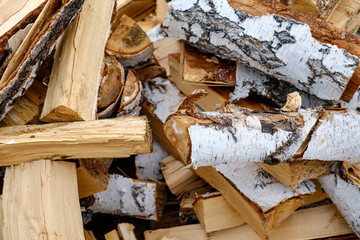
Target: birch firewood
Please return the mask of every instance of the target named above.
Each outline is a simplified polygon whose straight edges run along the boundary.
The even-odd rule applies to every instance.
[[[84,240],[83,228],[76,181],[76,168],[75,163],[65,162],[57,162],[46,160],[41,160],[29,163],[8,167],[5,174],[3,198],[4,214],[4,224],[3,233],[4,239],[20,240],[27,239],[77,239]]]
[[[137,240],[136,235],[135,237],[134,230],[135,228],[133,224],[127,223],[122,223],[118,224],[117,228],[119,236],[124,240]]]
[[[54,63],[47,93],[41,117],[43,121],[51,122],[58,121],[71,121],[92,120],[96,120],[96,107],[101,75],[101,68],[103,61],[104,51],[110,28],[110,22],[115,0],[98,1],[94,0],[87,0],[80,14],[65,33],[55,52]]]
[[[14,56],[9,63],[0,81],[0,119],[2,119],[5,115],[13,106],[17,98],[23,95],[32,83],[38,69],[41,64],[53,49],[58,38],[65,30],[67,26],[71,23],[75,16],[79,12],[84,0],[70,0],[63,4],[59,0],[48,1],[48,2],[35,22],[26,38],[22,43]]]
[[[156,0],[116,0],[117,4],[116,5],[117,11],[117,15],[121,16],[124,14],[130,17],[136,21],[143,19],[154,11],[156,7]]]
[[[152,182],[146,182],[124,177],[120,175],[112,174],[114,175],[110,175],[110,179],[108,187],[105,191],[95,194],[84,201],[84,204],[87,209],[95,213],[105,213],[117,215],[126,215],[151,220],[159,220],[161,216],[165,195],[165,186]]]
[[[132,118],[112,119],[82,122],[60,123],[0,128],[0,165],[4,166],[17,164],[40,159],[50,159],[57,160],[62,159],[93,158],[115,158],[128,157],[132,154],[149,153],[151,146],[151,134],[145,117],[136,117]]]
[[[338,5],[341,0],[289,0],[281,0],[282,3],[287,4],[288,4],[290,8],[313,16],[318,18],[327,19]]]
[[[341,0],[340,2],[329,17],[327,21],[338,27],[347,31],[355,34],[358,30],[360,26],[360,12],[359,14],[360,6],[360,1],[358,0]]]
[[[322,186],[336,206],[349,225],[357,236],[360,237],[360,222],[358,202],[360,198],[359,186],[355,185],[350,179],[342,179],[339,174],[334,173],[323,177],[319,178],[319,180]]]
[[[250,66],[281,80],[286,81],[298,88],[325,100],[339,100],[343,93],[359,62],[358,58],[339,48],[335,45],[330,45],[322,43],[313,38],[308,25],[274,14],[270,14],[257,17],[240,10],[231,8],[226,0],[216,1],[209,0],[187,4],[179,0],[171,3],[172,9],[163,24],[163,29],[169,36],[179,40],[184,40],[190,44],[204,51],[211,52],[220,57],[225,59],[240,60],[245,62]],[[334,57],[339,61],[333,62]]]

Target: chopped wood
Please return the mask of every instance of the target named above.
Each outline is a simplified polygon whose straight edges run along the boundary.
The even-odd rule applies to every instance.
[[[65,33],[55,52],[54,63],[46,97],[43,109],[41,116],[41,120],[47,122],[66,121],[96,120],[98,90],[101,79],[101,67],[103,62],[105,45],[109,34],[111,15],[114,5],[115,0],[100,1],[92,0],[87,0],[84,5],[80,14]]]
[[[111,164],[113,159],[79,159],[79,167],[77,167],[77,175],[79,194],[80,199],[94,194],[102,191],[106,190],[109,181],[109,177],[108,170]]]
[[[345,172],[347,178],[350,179],[351,179],[352,182],[360,187],[360,164],[349,164],[348,162],[344,161],[342,164],[342,168]]]
[[[78,194],[75,163],[65,162],[57,162],[46,160],[41,160],[14,166],[8,167],[5,175],[3,196],[4,224],[3,233],[5,239],[12,239],[16,240],[25,239],[84,239],[83,226],[81,218],[81,212],[78,198]]]
[[[305,203],[299,196],[303,195],[315,193],[315,185],[310,181],[304,182],[294,191],[277,181],[272,177],[253,163],[246,164],[242,163],[240,164],[222,164],[211,167],[200,167],[195,170],[196,174],[205,180],[222,194],[228,203],[239,213],[246,223],[250,225],[257,234],[263,239],[268,238],[271,231],[292,214],[294,211]]]
[[[87,209],[95,213],[105,213],[117,215],[126,215],[149,220],[159,220],[162,213],[165,195],[165,186],[157,183],[142,181],[124,177],[116,174],[111,174],[108,187],[104,192],[97,193],[87,199],[84,204]]]
[[[102,72],[102,77],[98,94],[97,109],[98,114],[98,118],[106,118],[111,117],[117,105],[124,87],[125,83],[125,71],[122,65],[115,58],[105,54]]]
[[[337,207],[340,212],[351,228],[358,237],[360,237],[360,223],[358,203],[360,196],[359,186],[354,183],[351,179],[342,179],[339,174],[333,173],[319,178],[321,185],[330,197],[333,202]]]
[[[355,34],[358,30],[360,26],[360,12],[359,14],[360,6],[360,1],[358,0],[340,0],[339,4],[337,6],[331,14],[327,20],[330,24],[331,23],[339,28],[346,30],[348,32]]]
[[[121,62],[124,67],[135,67],[141,63],[146,62],[151,58],[153,50],[153,45],[149,38],[143,30],[138,26],[136,22],[129,17],[125,15],[121,15],[117,14],[117,18],[112,25],[112,32],[110,36],[106,45],[106,52],[114,56]]]
[[[207,183],[198,177],[197,177],[195,173],[179,160],[173,157],[174,156],[169,156],[161,161],[160,164],[163,175],[167,185],[172,193],[175,195],[181,195],[185,193],[205,185]]]
[[[38,158],[57,160],[62,159],[93,158],[115,158],[128,157],[132,154],[149,153],[151,148],[151,134],[145,117],[135,117],[131,118],[109,119],[83,122],[59,123],[25,126],[21,126],[0,128],[0,152],[1,150],[0,165],[3,166],[12,165],[40,159]]]
[[[85,240],[96,240],[96,239],[92,231],[88,230],[84,230],[84,232]]]
[[[159,65],[154,61],[153,63],[152,61],[139,68],[135,69],[138,79],[143,83],[147,81],[148,80],[159,77],[164,78],[166,78],[167,77],[165,68],[164,68]]]
[[[160,161],[169,156],[170,155],[158,142],[154,141],[153,140],[152,151],[153,152],[146,154],[140,154],[136,156],[135,157],[136,175],[138,179],[143,180],[161,181],[163,180],[163,176],[160,167]]]
[[[196,48],[190,46],[182,42],[181,47],[181,68],[183,79],[184,81],[188,81],[194,83],[202,83],[224,85],[234,86],[235,80],[236,62],[217,58],[214,54],[207,54],[199,52]]]
[[[32,83],[38,69],[41,64],[53,49],[58,38],[64,32],[66,28],[72,21],[80,10],[84,0],[70,0],[63,4],[61,4],[59,0],[48,1],[48,2],[33,25],[30,31],[9,63],[0,81],[0,119],[2,119],[5,115],[13,106],[17,98],[23,95]]]
[[[121,239],[126,240],[135,240],[137,239],[134,233],[134,229],[135,229],[134,225],[129,223],[119,223],[117,227],[118,233],[121,238]]]
[[[281,80],[286,81],[299,89],[310,93],[323,100],[339,100],[346,86],[353,74],[359,62],[358,58],[339,48],[344,46],[331,45],[322,43],[313,38],[308,25],[276,14],[267,14],[259,17],[242,9],[233,9],[226,0],[220,1],[207,0],[200,3],[184,4],[180,1],[176,1],[171,4],[172,9],[163,24],[163,29],[169,36],[179,40],[183,40],[204,51],[211,52],[220,57],[225,59],[240,60],[245,62],[250,66]],[[335,63],[331,60],[334,57],[340,60]],[[229,31],[234,34],[227,34]]]
[[[216,192],[212,194],[204,194],[199,196],[194,203],[194,210],[196,214],[206,233],[214,232],[243,225],[245,222],[238,212],[226,202],[224,198],[219,192]]]
[[[120,238],[118,234],[117,230],[113,230],[109,232],[104,235],[105,239],[106,240],[120,240]]]
[[[25,93],[24,96],[20,97],[14,106],[1,121],[0,124],[1,127],[22,125],[30,123],[35,124],[39,123],[39,120],[46,93],[46,86],[39,81],[35,80],[33,83]]]
[[[138,116],[142,107],[139,106],[142,98],[142,91],[143,89],[142,84],[137,77],[135,73],[131,70],[129,70],[127,75],[125,84],[123,92],[121,98],[120,102],[120,106],[118,110],[117,117],[124,116]]]
[[[167,73],[168,73],[169,75],[170,71],[168,63],[168,58],[169,54],[180,53],[181,49],[180,42],[172,38],[164,38],[160,40],[155,42],[154,43],[154,51],[153,53],[154,57],[160,65],[161,66],[165,68]]]
[[[156,7],[156,0],[116,0],[117,4],[117,15],[121,17],[124,14],[130,17],[136,21],[138,21],[144,18],[154,11]]]
[[[313,16],[317,18],[325,19],[326,20],[336,8],[341,0],[289,0],[281,0],[281,2],[289,6],[290,8],[303,13],[312,15]]]
[[[318,177],[326,175],[330,173],[330,163],[328,162],[316,160],[304,160],[302,161],[295,161],[288,163],[280,163],[275,165],[271,165],[264,163],[258,163],[258,167],[259,166],[274,177],[279,181],[290,188],[295,189],[299,184],[305,180],[310,179],[317,179]]]

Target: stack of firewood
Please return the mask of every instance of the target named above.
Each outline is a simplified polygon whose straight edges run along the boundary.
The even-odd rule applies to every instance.
[[[360,234],[360,166],[357,130],[360,126],[360,66],[360,41],[356,34],[360,25],[360,1],[340,0],[279,1],[273,0],[208,0],[188,1],[174,0],[168,5],[165,0],[52,0],[16,1],[4,0],[0,5],[0,165],[4,168],[1,201],[1,239],[126,239],[164,240],[169,239],[316,239],[327,238],[356,239]]]

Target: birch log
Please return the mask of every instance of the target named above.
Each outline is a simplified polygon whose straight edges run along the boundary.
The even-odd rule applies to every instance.
[[[178,0],[171,3],[172,9],[163,24],[163,29],[169,36],[179,40],[184,40],[190,44],[204,51],[211,52],[220,57],[226,59],[239,60],[245,62],[250,66],[281,80],[286,81],[298,88],[325,100],[339,100],[343,93],[359,62],[358,58],[339,48],[335,45],[330,45],[322,43],[313,38],[308,25],[274,14],[269,14],[256,17],[238,9],[233,9],[226,0],[217,1],[207,0],[198,2],[193,0],[191,4]],[[331,59],[337,58],[336,63]]]
[[[40,159],[48,159],[57,160],[62,159],[93,158],[115,158],[128,157],[132,154],[149,153],[151,146],[151,134],[145,117],[135,117],[133,118],[111,119],[81,122],[47,124],[26,126],[21,126],[0,128],[0,149],[1,153],[0,160],[0,165],[4,166],[17,164]]]
[[[350,179],[343,179],[337,174],[335,173],[319,178],[319,180],[322,186],[336,206],[349,225],[357,236],[360,237],[360,218],[359,203],[360,195],[359,186],[355,185]]]
[[[327,19],[338,5],[341,0],[289,0],[281,0],[282,3],[287,4],[288,4],[291,9],[302,12],[306,14],[309,14],[317,18]]]
[[[72,21],[80,10],[84,0],[70,0],[63,4],[61,1],[55,0],[51,1],[49,0],[27,36],[8,65],[0,81],[0,119],[2,119],[8,111],[12,108],[15,103],[16,99],[23,95],[30,86],[41,64],[53,49],[57,40],[67,27]]]
[[[87,209],[95,213],[105,213],[117,215],[126,215],[151,220],[159,220],[162,212],[165,195],[165,190],[164,186],[153,182],[146,182],[124,177],[120,175],[111,174],[108,187],[105,191],[95,194],[84,201],[84,204]]]
[[[55,52],[54,63],[47,93],[41,117],[41,120],[47,122],[66,121],[96,120],[98,88],[99,89],[101,74],[101,68],[104,56],[104,51],[110,28],[110,22],[115,0],[100,1],[92,0],[87,0],[80,14],[65,33]]]

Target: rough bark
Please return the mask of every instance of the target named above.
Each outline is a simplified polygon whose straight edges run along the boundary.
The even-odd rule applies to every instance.
[[[156,183],[136,180],[119,175],[111,174],[109,184],[107,190],[99,193],[97,193],[87,199],[85,198],[83,203],[87,209],[95,213],[105,213],[117,215],[126,215],[151,220],[159,220],[161,216],[165,194],[165,187]]]
[[[212,52],[219,57],[226,59],[240,60],[245,62],[250,66],[281,80],[286,81],[298,88],[325,100],[339,100],[344,90],[359,62],[358,58],[339,48],[335,45],[330,45],[322,43],[313,38],[308,25],[274,14],[264,15],[260,17],[255,17],[241,10],[230,7],[226,0],[218,1],[207,0],[185,4],[181,1],[172,2],[172,9],[163,24],[163,29],[169,36],[180,40],[184,40],[190,44],[204,51]],[[330,59],[337,58],[336,64]]]
[[[102,2],[93,0],[86,1],[80,14],[67,30],[63,36],[55,53],[54,63],[47,93],[41,117],[42,121],[50,122],[65,121],[84,121],[96,119],[98,90],[100,85],[101,77],[101,68],[104,58],[104,51],[110,28],[110,22],[115,0],[109,0]]]
[[[336,206],[349,225],[357,236],[360,237],[360,222],[358,202],[360,198],[359,186],[355,185],[350,179],[342,179],[339,174],[334,173],[323,177],[319,178],[319,180],[322,186]]]
[[[29,33],[10,62],[1,79],[0,84],[0,119],[2,119],[5,115],[13,106],[17,98],[23,95],[32,83],[38,69],[41,64],[50,53],[54,47],[57,40],[72,21],[80,10],[84,0],[72,0],[62,4],[55,0],[48,2],[39,17],[38,17]]]
[[[50,159],[55,160],[66,159],[89,158],[115,158],[128,157],[132,154],[148,153],[151,149],[151,134],[145,117],[135,117],[131,118],[111,119],[82,122],[62,123],[10,127],[0,128],[0,149],[1,153],[0,160],[0,165],[4,166],[17,164],[39,159]]]

